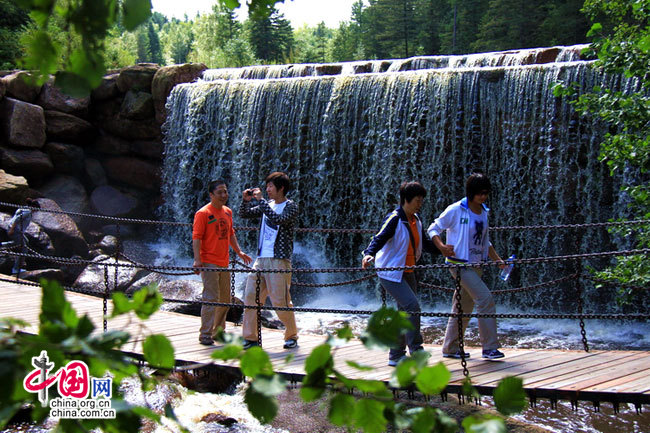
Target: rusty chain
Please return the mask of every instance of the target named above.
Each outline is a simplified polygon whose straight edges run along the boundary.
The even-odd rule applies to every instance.
[[[466,378],[469,374],[467,366],[467,362],[464,349],[464,341],[463,310],[461,300],[462,300],[461,295],[462,288],[461,283],[461,274],[462,268],[458,267],[456,270],[456,274],[454,278],[454,282],[456,287],[455,292],[455,298],[457,314],[458,337],[459,353],[460,353],[461,365],[463,369],[463,374]]]

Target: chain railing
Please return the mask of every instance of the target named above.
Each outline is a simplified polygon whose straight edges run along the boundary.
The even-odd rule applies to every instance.
[[[98,218],[116,223],[117,245],[114,255],[98,260],[89,260],[43,255],[28,247],[16,252],[17,247],[0,248],[0,254],[12,257],[33,258],[67,266],[96,266],[103,269],[104,279],[104,290],[94,291],[71,287],[63,287],[68,291],[98,296],[103,299],[103,329],[107,332],[108,300],[111,292],[118,290],[118,268],[131,268],[144,269],[158,274],[178,276],[194,274],[198,272],[230,272],[230,303],[164,298],[164,302],[239,308],[256,310],[258,345],[262,345],[261,316],[262,310],[358,315],[371,315],[374,310],[338,309],[264,306],[260,297],[262,274],[269,273],[314,274],[353,273],[368,273],[361,277],[338,282],[322,283],[311,283],[292,281],[293,286],[314,288],[319,287],[335,287],[357,284],[377,277],[376,272],[383,271],[453,269],[456,273],[454,288],[438,286],[419,281],[418,286],[430,289],[453,292],[457,307],[454,313],[412,311],[405,313],[423,317],[454,318],[458,321],[459,349],[464,376],[469,374],[465,357],[463,321],[473,318],[526,319],[563,319],[578,320],[582,341],[585,351],[589,350],[584,320],[600,319],[617,320],[646,320],[650,318],[649,314],[585,314],[583,310],[583,288],[579,281],[583,279],[599,284],[614,284],[609,281],[596,278],[578,271],[557,279],[525,287],[492,291],[493,294],[514,293],[539,290],[575,280],[578,303],[578,312],[571,314],[484,314],[463,312],[461,301],[460,273],[463,269],[499,266],[498,262],[484,262],[461,264],[437,264],[367,269],[359,267],[271,269],[253,269],[233,258],[228,268],[213,268],[144,264],[132,259],[122,252],[120,230],[120,224],[138,224],[192,226],[188,223],[122,218],[28,207],[34,211],[55,213],[81,217]],[[572,261],[578,264],[577,269],[581,268],[580,263],[588,259],[650,254],[650,248],[519,259],[512,260],[513,264],[524,265]],[[524,226],[492,227],[494,231],[517,230],[540,230],[594,228],[650,224],[650,220],[635,220],[600,223]],[[255,305],[235,304],[235,273],[255,273]],[[298,228],[297,232],[316,233],[376,233],[373,229],[344,229]],[[615,283],[621,287],[634,290],[649,290],[644,286]],[[112,288],[109,280],[109,267],[115,267]],[[236,227],[242,231],[256,231],[258,227]],[[8,203],[0,202],[0,206],[13,207],[25,207]],[[386,294],[382,289],[381,294],[382,305],[386,305]],[[0,278],[0,281],[18,282],[18,278],[14,279]],[[39,284],[20,281],[20,283],[35,286]]]

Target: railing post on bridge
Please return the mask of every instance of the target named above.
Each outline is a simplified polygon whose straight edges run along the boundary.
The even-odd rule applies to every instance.
[[[104,267],[104,275],[105,287],[103,299],[103,331],[107,333],[107,303],[109,295],[109,278],[108,267],[106,264]]]
[[[457,265],[456,270],[456,274],[454,279],[455,285],[455,294],[456,308],[458,328],[458,334],[459,352],[464,376],[468,377],[469,373],[467,367],[467,362],[465,357],[464,344],[463,310],[461,302],[461,273],[462,267]]]
[[[260,300],[261,273],[258,270],[256,273],[256,294],[255,299],[257,308],[256,313],[256,323],[258,336],[257,340],[259,346],[262,347],[262,343],[261,320],[261,308],[262,306]]]
[[[229,303],[234,303],[235,295],[235,274],[234,272],[230,272],[230,299]],[[231,258],[230,264],[231,268],[235,269],[234,268],[236,262],[234,258]]]
[[[581,333],[582,341],[585,352],[589,352],[589,347],[586,334],[585,324],[583,316],[583,306],[584,302],[583,297],[583,286],[581,283],[580,278],[581,274],[580,269],[581,267],[579,263],[576,267],[576,272],[574,275],[575,281],[576,295],[578,300],[578,304],[577,308],[579,317],[580,333]]]

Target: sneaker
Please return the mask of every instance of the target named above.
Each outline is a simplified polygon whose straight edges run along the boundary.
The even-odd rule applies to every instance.
[[[22,269],[12,269],[12,275],[15,275],[27,272],[27,271],[28,270],[20,268]]]
[[[443,357],[446,358],[462,359],[461,353],[460,350],[456,352],[451,354],[447,353],[443,353]],[[464,352],[464,358],[467,359],[471,357],[470,353],[466,352]]]
[[[286,340],[283,346],[284,349],[292,349],[298,347],[297,339],[291,338],[287,340]]]
[[[259,345],[257,341],[249,340],[245,340],[243,345],[243,349],[246,350],[250,349],[250,348],[255,346],[259,346]]]
[[[404,355],[397,359],[389,359],[388,364],[388,366],[394,367],[397,366],[398,363],[404,359],[408,358],[406,357],[408,356]]]
[[[206,346],[210,346],[214,344],[214,340],[213,342],[212,338],[199,338],[199,343]]]
[[[491,349],[493,350],[483,350],[482,355],[483,358],[490,359],[496,359],[503,358],[505,355],[503,353],[496,349]]]

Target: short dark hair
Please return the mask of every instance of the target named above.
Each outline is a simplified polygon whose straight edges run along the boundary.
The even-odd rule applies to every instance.
[[[26,199],[26,204],[28,207],[39,208],[41,207],[39,202],[35,199],[29,198]]]
[[[292,189],[292,185],[288,175],[282,172],[274,172],[267,176],[265,180],[265,184],[272,182],[278,191],[283,187],[283,193],[286,194]]]
[[[209,182],[208,187],[208,193],[213,193],[213,192],[218,186],[222,185],[226,185],[226,183],[224,180],[218,179],[219,180],[214,180]]]
[[[424,187],[420,182],[415,181],[405,182],[400,185],[400,205],[402,205],[406,202],[410,202],[416,197],[426,197],[427,191]]]
[[[480,172],[473,172],[468,178],[466,182],[465,188],[467,197],[470,202],[475,198],[473,197],[483,191],[491,192],[491,185],[490,181],[487,176]]]

